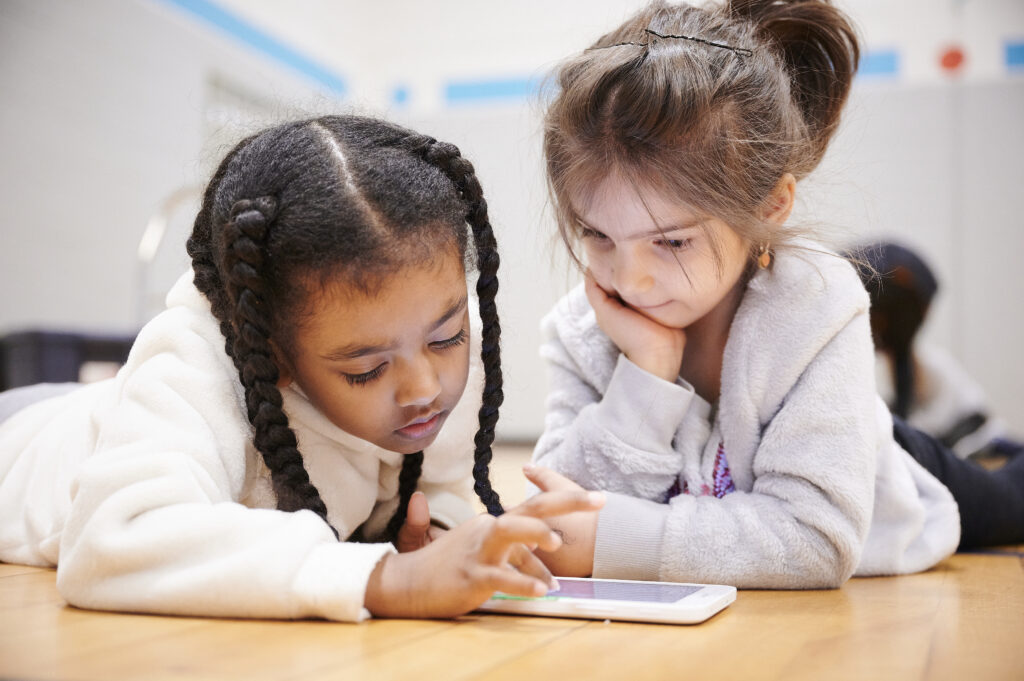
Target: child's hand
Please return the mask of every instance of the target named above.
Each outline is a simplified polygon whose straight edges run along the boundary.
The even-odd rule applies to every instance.
[[[559,536],[551,530],[544,518],[582,511],[595,511],[604,503],[603,495],[580,490],[538,494],[500,517],[481,515],[452,529],[418,550],[388,555],[377,565],[368,582],[363,604],[375,615],[393,617],[451,617],[468,612],[486,600],[497,590],[513,595],[541,597],[552,586],[546,581],[517,570],[530,552],[522,550],[522,545],[554,552],[562,544]]]
[[[405,521],[398,533],[395,544],[398,551],[403,552],[413,551],[421,548],[437,538],[446,531],[441,528],[431,524],[428,502],[426,496],[418,490],[411,495]]]
[[[420,549],[441,536],[447,530],[431,525],[428,502],[425,495],[417,490],[410,498],[405,522],[399,532],[395,544],[398,551],[403,553]],[[516,567],[519,571],[541,580],[555,588],[552,574],[530,549],[522,543],[512,547],[508,562]]]
[[[652,374],[673,383],[679,374],[686,342],[686,336],[684,330],[664,326],[624,304],[618,297],[611,295],[599,286],[588,271],[585,278],[585,292],[594,311],[599,326],[627,358],[639,367]]]
[[[592,575],[598,516],[598,510],[583,510],[548,520],[548,524],[562,537],[562,546],[553,552],[543,547],[536,552],[538,556],[555,575],[571,577],[584,577]],[[527,464],[524,468],[524,473],[529,480],[544,492],[579,492],[584,489],[574,482],[548,468]]]

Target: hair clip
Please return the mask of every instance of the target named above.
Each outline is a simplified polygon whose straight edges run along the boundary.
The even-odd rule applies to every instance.
[[[686,40],[701,43],[713,47],[730,50],[740,57],[749,56],[753,56],[753,49],[736,47],[713,41],[691,36],[667,34],[661,34],[649,28],[645,28],[643,32],[661,39],[673,39]],[[626,45],[644,47],[649,47],[651,42],[638,42],[628,41],[591,49],[601,49]]]
[[[681,35],[674,35],[670,34],[664,35],[645,27],[644,32],[662,39],[677,39],[693,41],[708,45],[714,47],[725,49],[732,51],[739,56],[753,56],[753,49],[736,47],[708,40],[697,37]]]

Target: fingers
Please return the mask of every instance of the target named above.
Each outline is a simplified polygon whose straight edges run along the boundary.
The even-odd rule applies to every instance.
[[[610,305],[617,307],[623,307],[617,298],[601,287],[593,276],[588,270],[585,275],[585,293],[591,305],[596,311]]]
[[[604,505],[605,497],[602,492],[587,491],[580,488],[573,490],[566,490],[543,492],[532,497],[507,512],[504,517],[512,515],[522,515],[540,518],[551,516],[557,516],[579,511],[597,511]]]
[[[516,571],[507,567],[491,566],[481,566],[477,575],[479,579],[487,584],[489,588],[510,595],[526,597],[542,597],[550,590],[550,585],[531,576]]]
[[[598,283],[596,278],[592,271],[589,268],[584,271],[584,277],[585,287],[589,288],[592,292],[602,294],[603,297],[614,299],[614,294],[605,289]]]
[[[557,589],[557,584],[552,574],[540,559],[524,545],[520,544],[513,547],[509,557],[509,563],[520,572],[533,577],[547,584],[553,589]]]
[[[561,544],[561,539],[544,521],[534,517],[507,513],[493,520],[481,547],[482,556],[485,563],[504,564],[516,544],[522,544],[539,547],[547,551],[555,551]]]
[[[406,519],[406,523],[413,527],[426,531],[430,524],[430,518],[428,501],[424,493],[416,490],[412,495],[409,501]]]
[[[531,482],[543,491],[578,491],[582,489],[581,486],[549,468],[542,466],[537,466],[531,463],[527,463],[523,467],[524,474],[528,479]]]
[[[425,495],[417,490],[410,498],[405,522],[399,530],[395,544],[399,552],[413,551],[423,547],[428,541],[428,533],[430,529],[430,520],[428,503]]]

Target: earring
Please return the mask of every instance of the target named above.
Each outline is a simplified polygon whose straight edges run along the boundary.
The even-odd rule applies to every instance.
[[[757,260],[758,266],[762,269],[767,269],[772,264],[773,256],[769,243],[765,243],[759,247]]]

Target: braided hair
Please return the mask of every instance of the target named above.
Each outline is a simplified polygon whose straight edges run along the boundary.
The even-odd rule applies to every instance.
[[[499,260],[482,190],[471,163],[453,146],[380,120],[353,116],[329,116],[276,126],[243,140],[224,158],[207,187],[187,248],[192,260],[195,285],[209,301],[244,389],[247,416],[254,429],[253,441],[269,470],[279,510],[309,509],[329,523],[327,508],[306,470],[277,385],[280,374],[274,350],[287,353],[294,348],[291,333],[299,314],[309,314],[307,282],[341,277],[365,291],[401,267],[427,262],[440,246],[454,246],[465,259],[470,224],[478,273],[477,290],[483,328],[482,347],[485,383],[474,455],[474,489],[488,511],[496,516],[504,511],[488,479],[494,430],[503,397],[499,347],[500,327],[495,302]],[[423,452],[405,455],[399,477],[399,505],[384,531],[387,541],[396,538],[422,471]],[[347,539],[364,540],[361,527]]]

